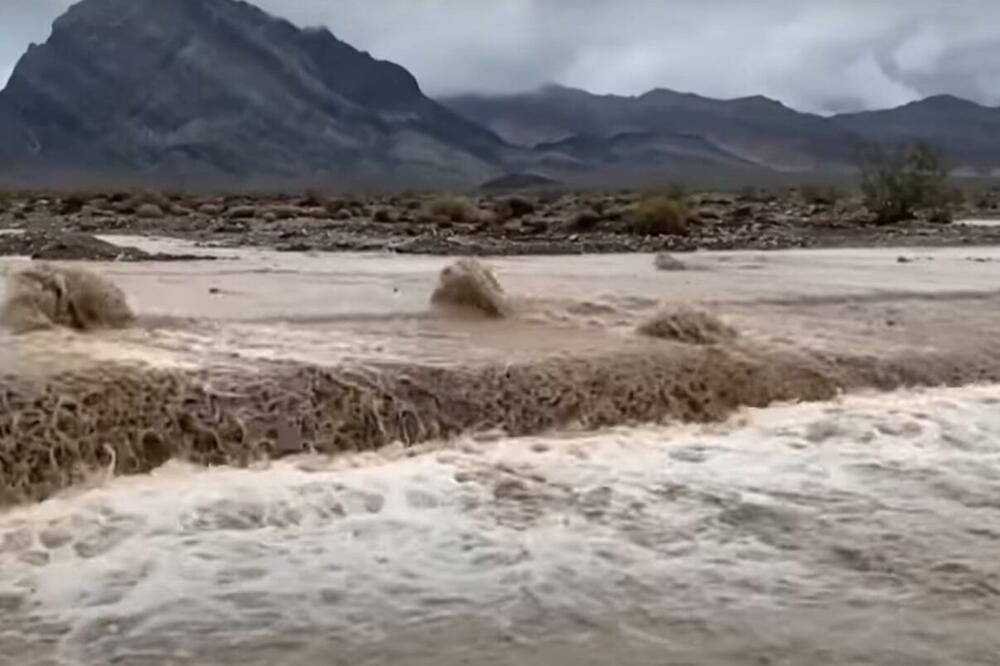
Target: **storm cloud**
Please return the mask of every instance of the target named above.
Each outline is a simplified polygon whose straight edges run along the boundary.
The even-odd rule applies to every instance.
[[[825,112],[890,107],[933,94],[950,93],[995,106],[1000,102],[1000,3],[988,0],[616,0],[259,0],[259,5],[300,25],[323,25],[357,47],[402,64],[415,73],[427,93],[440,96],[466,92],[505,93],[530,90],[549,82],[584,88],[599,93],[638,94],[659,86],[724,98],[764,93],[802,110]],[[0,82],[4,81],[29,42],[45,40],[50,22],[71,3],[67,0],[0,0]]]

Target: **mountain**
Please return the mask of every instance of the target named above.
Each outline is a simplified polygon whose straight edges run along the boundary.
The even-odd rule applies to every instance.
[[[452,110],[488,128],[512,143],[531,144],[541,150],[551,150],[561,143],[578,156],[580,143],[588,144],[590,156],[600,159],[601,152],[625,159],[655,157],[662,160],[697,160],[709,164],[750,166],[787,171],[809,170],[848,163],[852,155],[843,142],[842,131],[823,117],[798,112],[762,96],[723,101],[659,88],[637,97],[591,94],[585,91],[549,85],[534,93],[495,97],[463,96],[441,100]],[[623,139],[630,147],[623,150]]]
[[[633,173],[659,174],[710,169],[786,173],[846,171],[854,168],[859,147],[867,141],[888,144],[922,140],[940,146],[952,166],[982,175],[1000,169],[1000,110],[953,97],[934,97],[893,109],[827,117],[795,111],[774,100],[758,96],[723,101],[659,88],[639,96],[596,95],[582,90],[550,85],[534,92],[502,96],[464,95],[441,100],[450,109],[489,129],[511,143],[532,146],[542,163],[555,169],[614,170],[629,164]]]
[[[400,65],[377,60],[339,40],[325,29],[302,29],[237,0],[83,0],[54,22],[52,35],[44,45],[29,47],[0,96],[0,180],[44,181],[121,180],[191,183],[438,183],[480,181],[506,173],[504,159],[513,149],[492,133],[464,119],[424,95],[414,77]]]
[[[944,151],[950,162],[958,168],[981,173],[1000,172],[1000,109],[985,106],[952,96],[941,95],[914,102],[894,109],[845,114],[834,117],[833,122],[842,129],[871,141],[888,142],[924,141],[937,146]]]
[[[926,140],[943,148],[951,164],[971,173],[1000,173],[1000,110],[944,95],[888,110],[825,117],[800,112],[762,96],[721,100],[659,88],[638,96],[595,95],[583,90],[551,85],[530,93],[501,96],[469,95],[434,101],[423,93],[416,79],[402,66],[377,59],[341,41],[326,29],[303,29],[239,0],[81,0],[55,22],[49,40],[26,51],[0,96],[0,183],[29,185],[142,184],[189,186],[462,186],[532,182],[599,186],[653,184],[674,179],[726,183],[800,179],[814,173],[851,173],[860,143]]]

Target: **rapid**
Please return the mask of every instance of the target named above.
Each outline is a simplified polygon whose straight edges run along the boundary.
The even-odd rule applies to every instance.
[[[700,253],[683,258],[687,271],[658,271],[648,255],[487,260],[498,280],[486,315],[431,299],[448,259],[370,255],[296,255],[237,248],[216,261],[96,267],[124,291],[137,314],[132,328],[81,333],[60,328],[0,338],[0,641],[0,664],[487,664],[941,664],[995,664],[1000,656],[1000,563],[1000,390],[1000,251],[977,248],[892,251],[872,250]],[[173,249],[178,241],[117,239],[155,251]],[[25,262],[6,259],[0,271],[16,272]]]

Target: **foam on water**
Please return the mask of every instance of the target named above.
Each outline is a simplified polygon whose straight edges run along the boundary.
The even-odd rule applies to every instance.
[[[437,663],[988,664],[1000,653],[995,619],[1000,616],[1000,391],[994,386],[864,397],[745,413],[726,424],[706,427],[619,429],[590,434],[459,442],[453,447],[347,457],[288,460],[253,470],[195,469],[173,463],[149,477],[123,478],[0,516],[0,664],[222,664]]]

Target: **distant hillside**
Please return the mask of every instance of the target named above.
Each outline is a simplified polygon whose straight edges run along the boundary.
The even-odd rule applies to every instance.
[[[574,162],[583,160],[596,169],[629,162],[635,168],[657,169],[668,163],[697,169],[714,164],[721,169],[750,166],[779,173],[842,171],[854,168],[858,147],[865,141],[889,143],[923,139],[943,148],[952,166],[986,174],[1000,167],[1000,110],[951,97],[935,97],[891,110],[841,115],[829,118],[798,112],[764,96],[723,100],[660,89],[635,97],[596,95],[577,89],[547,86],[535,92],[504,96],[460,96],[441,100],[450,109],[486,127],[510,142],[532,147],[538,152],[555,152]]]
[[[1000,109],[988,107],[951,96],[935,96],[890,110],[838,115],[832,121],[840,128],[873,141],[885,142],[919,140],[931,143],[945,151],[954,166],[979,173],[1000,172]]]
[[[974,173],[1000,172],[1000,111],[951,97],[936,97],[891,110],[826,117],[799,112],[764,97],[721,100],[660,89],[635,97],[600,95],[552,85],[531,93],[503,96],[460,96],[436,102],[424,95],[416,79],[400,65],[378,60],[337,39],[327,29],[302,29],[238,0],[81,0],[56,21],[47,43],[29,48],[0,96],[0,184],[30,184],[292,185],[461,187],[517,181],[520,174],[569,185],[655,184],[674,179],[721,182],[799,179],[818,174],[850,176],[861,141],[895,142],[922,138],[943,147],[953,165]]]

